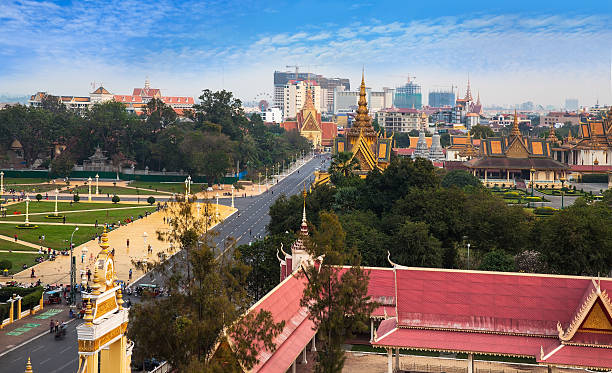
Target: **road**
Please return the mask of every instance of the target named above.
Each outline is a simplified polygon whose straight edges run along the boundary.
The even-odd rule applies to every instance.
[[[296,169],[275,185],[267,192],[258,196],[235,199],[235,206],[240,212],[234,214],[214,229],[220,234],[213,239],[218,248],[222,248],[224,240],[228,237],[235,237],[238,244],[247,244],[252,241],[256,240],[256,236],[264,237],[266,233],[266,226],[270,219],[268,213],[270,205],[281,195],[292,195],[301,191],[304,183],[308,183],[313,180],[313,173],[317,168],[327,169],[329,161],[322,162],[322,158],[316,157],[299,167],[299,174]],[[32,365],[35,372],[55,373],[64,372],[75,372],[78,368],[77,339],[76,328],[83,320],[75,320],[68,325],[66,338],[61,341],[56,341],[53,335],[46,334],[0,357],[1,372],[23,372],[28,357],[32,358]],[[158,278],[153,272],[133,284],[152,282],[157,282]],[[220,203],[227,205],[231,204],[231,199],[219,199]],[[180,254],[176,255],[172,260],[180,259]],[[0,333],[0,338],[4,337]]]

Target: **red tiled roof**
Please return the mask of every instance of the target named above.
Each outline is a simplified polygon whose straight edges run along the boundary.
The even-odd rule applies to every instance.
[[[480,353],[532,356],[539,355],[540,347],[552,345],[557,342],[551,338],[537,338],[524,336],[504,335],[464,332],[399,328],[390,328],[390,323],[388,319],[377,332],[378,339],[371,344],[375,346],[401,346],[407,348],[411,348],[442,351],[462,351]]]
[[[402,156],[409,156],[413,154],[415,149],[413,148],[393,148],[393,150],[397,155]]]
[[[321,123],[322,127],[322,141],[325,140],[333,140],[337,135],[337,126],[335,123],[331,122],[323,122]]]
[[[283,122],[279,125],[286,131],[292,131],[292,130],[296,131],[298,130],[298,126],[297,121],[285,121],[287,122]]]
[[[570,171],[579,172],[590,172],[594,171],[599,172],[605,172],[612,171],[612,166],[610,165],[570,165]]]
[[[170,96],[166,97],[162,97],[161,100],[166,104],[194,104],[194,100],[193,97],[181,96]]]
[[[563,345],[555,352],[551,351],[550,355],[544,361],[539,357],[538,362],[549,364],[568,365],[593,368],[603,368],[610,369],[612,366],[612,350],[608,348],[597,348],[567,345]]]
[[[161,96],[161,94],[160,89],[150,88],[134,88],[132,96],[139,96],[148,97]]]
[[[114,95],[114,100],[118,102],[127,103],[138,102],[138,103],[142,102],[142,98],[141,96],[127,95]]]

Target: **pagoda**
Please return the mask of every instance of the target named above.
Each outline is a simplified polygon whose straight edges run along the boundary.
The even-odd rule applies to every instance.
[[[369,114],[366,97],[366,89],[363,72],[362,79],[360,88],[357,112],[352,126],[347,132],[345,137],[336,137],[334,144],[334,154],[342,152],[352,152],[351,160],[358,159],[358,167],[354,172],[363,178],[371,171],[376,170],[384,170],[390,164],[390,158],[392,142],[392,137],[381,136],[372,126],[372,120]]]
[[[445,157],[443,149],[440,142],[440,136],[438,131],[436,130],[433,135],[432,138],[432,145],[429,150],[429,159],[433,162],[437,162],[444,161]]]

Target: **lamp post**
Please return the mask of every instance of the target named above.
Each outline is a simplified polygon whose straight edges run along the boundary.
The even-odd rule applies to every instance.
[[[58,216],[58,197],[59,191],[56,187],[55,192],[55,205],[54,216]]]
[[[95,194],[97,196],[99,193],[99,176],[97,173],[95,177],[96,181],[96,185]]]
[[[75,286],[76,284],[76,265],[75,258],[73,255],[73,237],[75,233],[80,229],[77,225],[71,235],[70,242],[70,260],[71,264],[70,271],[70,286],[71,284],[70,293],[70,304],[71,306],[75,304],[76,298]]]
[[[215,205],[216,215],[218,219],[219,213],[219,193],[217,192],[215,196],[216,198],[216,207]]]
[[[26,204],[26,208],[25,225],[28,226],[29,224],[29,204],[30,200],[29,196],[26,196],[26,201],[25,199]]]
[[[261,193],[261,172],[259,172],[259,179],[258,188],[258,192]]]
[[[201,205],[199,201],[196,205],[197,211],[197,216],[198,218],[200,217]]]
[[[187,198],[190,194],[190,187],[192,183],[191,178],[191,176],[188,176],[185,181],[186,193]]]
[[[470,243],[467,243],[467,265],[469,271],[470,268],[470,245],[471,247]]]
[[[264,179],[266,183],[266,187],[268,185],[267,176],[267,165],[265,168],[265,177]]]
[[[565,177],[562,176],[560,179],[561,183],[562,183],[561,196],[561,209],[564,209],[564,195],[565,191],[564,188],[564,184],[566,180]]]
[[[4,181],[3,183],[4,172],[2,171],[0,171],[0,199],[3,196],[4,192]]]
[[[234,189],[235,189],[233,185],[231,185],[231,193],[232,191],[231,199],[232,197],[231,203],[231,207],[233,208],[235,207],[234,202]]]
[[[90,176],[87,181],[88,183],[88,201],[90,202],[92,201],[92,197],[91,188],[92,180]]]
[[[531,177],[531,195],[533,198],[534,194],[534,182],[535,182],[534,178],[536,170],[533,168],[530,169]]]

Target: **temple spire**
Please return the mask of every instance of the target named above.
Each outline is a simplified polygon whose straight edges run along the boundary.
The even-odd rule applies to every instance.
[[[556,143],[558,142],[558,138],[556,137],[554,125],[555,124],[551,125],[549,134],[548,139],[548,141],[552,144]]]
[[[300,234],[307,236],[308,234],[308,228],[306,216],[306,208],[305,206],[307,193],[304,184],[303,197],[303,208],[302,221],[301,225]]]
[[[478,90],[477,101],[477,105],[481,105],[480,96],[479,92]]]
[[[30,357],[28,357],[28,361],[27,361],[25,373],[33,373],[33,371],[31,363]]]
[[[312,91],[310,87],[310,82],[307,82],[307,85],[305,95],[306,95],[305,100],[303,107],[303,110],[315,110],[315,108],[312,96]]]
[[[514,121],[513,126],[511,131],[511,135],[514,136],[520,136],[521,134],[519,127],[518,116],[516,108],[515,110],[514,117]]]
[[[473,100],[471,92],[470,83],[469,74],[468,76],[467,88],[465,98],[466,101],[471,101]]]

